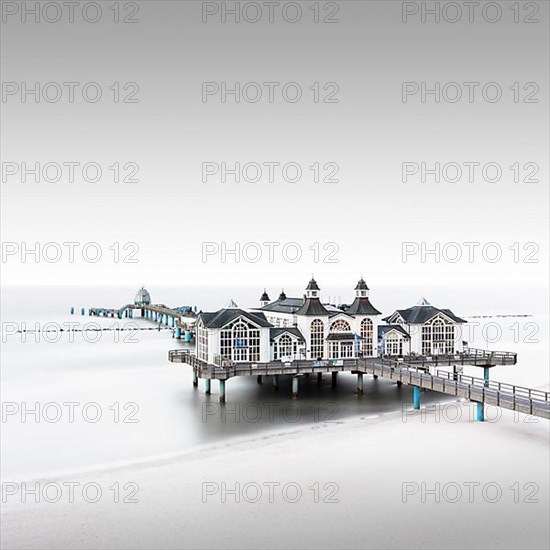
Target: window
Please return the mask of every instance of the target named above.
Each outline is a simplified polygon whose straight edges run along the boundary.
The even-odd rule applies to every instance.
[[[454,333],[454,325],[448,323],[445,328],[445,354],[453,354],[455,350],[454,347],[455,334]]]
[[[240,319],[225,327],[221,332],[220,339],[220,353],[222,357],[235,361],[244,362],[258,362],[260,359],[260,330],[252,324]]]
[[[198,358],[206,362],[208,361],[208,333],[207,329],[202,326],[197,326],[197,354]]]
[[[422,327],[422,355],[443,354],[450,354],[454,353],[454,325],[449,321],[441,317],[437,317]]]
[[[316,319],[312,321],[310,326],[311,344],[311,349],[310,354],[312,359],[323,358],[324,354],[324,323],[320,319]]]
[[[349,324],[346,320],[339,319],[332,324],[330,328],[331,333],[332,332],[347,332],[351,331],[351,328]]]
[[[291,337],[287,334],[283,334],[275,343],[274,350],[274,359],[277,360],[283,357],[292,356],[294,351],[295,353],[296,343],[294,340],[294,345]]]
[[[394,334],[389,334],[386,340],[386,348],[385,353],[388,355],[402,355],[403,347],[403,340],[398,335]]]
[[[353,343],[351,342],[341,342],[341,347],[340,345],[341,350],[340,357],[345,358],[349,358],[353,356]]]
[[[373,356],[373,323],[371,319],[366,318],[361,321],[361,340],[362,338],[361,346],[361,350],[364,355],[369,356]]]
[[[432,329],[431,325],[424,325],[422,328],[422,355],[426,356],[431,355]]]

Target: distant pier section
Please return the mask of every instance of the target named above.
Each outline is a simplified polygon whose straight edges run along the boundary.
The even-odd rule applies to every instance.
[[[126,304],[119,308],[115,308],[93,307],[88,309],[88,316],[112,318],[119,318],[117,319],[138,317],[152,322],[160,326],[164,326],[173,330],[173,336],[178,339],[183,339],[187,342],[193,341],[194,336],[195,326],[197,315],[194,307],[188,306],[182,306],[171,308],[163,304],[153,304],[149,292],[143,287],[137,291],[133,303]],[[71,306],[70,313],[75,315],[75,308]],[[80,308],[81,315],[85,315],[86,309]]]

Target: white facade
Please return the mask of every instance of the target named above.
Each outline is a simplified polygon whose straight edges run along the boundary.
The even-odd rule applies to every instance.
[[[442,310],[431,306],[424,298],[417,306],[404,310],[397,310],[392,315],[385,319],[388,323],[399,325],[410,335],[410,348],[409,353],[426,356],[445,355],[452,355],[463,351],[461,324],[467,323],[447,309]]]
[[[388,325],[379,325],[380,312],[370,303],[369,290],[362,278],[355,288],[355,299],[351,305],[341,309],[320,303],[320,288],[313,278],[309,283],[303,298],[287,298],[283,291],[277,301],[271,302],[265,290],[260,300],[260,307],[247,310],[240,309],[234,304],[215,313],[200,313],[197,320],[196,333],[197,357],[210,364],[249,363],[265,363],[270,361],[325,360],[365,357],[375,357],[379,354],[392,356],[456,354],[462,350],[460,325],[465,322],[450,311],[437,309],[425,301],[412,308],[396,311],[386,319]]]

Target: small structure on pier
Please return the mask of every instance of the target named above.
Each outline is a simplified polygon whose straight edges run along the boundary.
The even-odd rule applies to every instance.
[[[397,310],[392,314],[384,319],[394,330],[386,328],[379,333],[379,345],[385,355],[415,355],[430,356],[459,353],[463,351],[461,333],[461,325],[466,324],[465,320],[457,316],[450,309],[440,309],[433,306],[423,297],[417,305],[406,309]]]
[[[137,292],[134,299],[134,304],[137,306],[146,306],[151,304],[151,298],[149,292],[142,286]]]

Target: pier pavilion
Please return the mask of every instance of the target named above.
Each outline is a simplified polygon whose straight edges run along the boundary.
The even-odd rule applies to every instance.
[[[509,352],[494,352],[469,348],[458,336],[465,321],[448,309],[436,308],[424,300],[412,308],[398,310],[384,320],[387,324],[379,324],[378,317],[382,314],[370,303],[369,290],[362,277],[355,287],[355,299],[350,306],[340,308],[322,303],[318,283],[312,277],[303,298],[288,298],[284,292],[272,303],[266,291],[261,295],[259,307],[244,310],[233,304],[216,312],[199,314],[196,325],[197,343],[195,356],[187,350],[173,350],[168,353],[170,362],[189,364],[193,370],[193,384],[197,387],[199,379],[204,379],[206,393],[211,393],[211,379],[219,380],[220,402],[226,401],[226,382],[234,376],[255,376],[260,384],[265,376],[271,376],[274,388],[278,387],[278,376],[285,375],[292,377],[292,397],[298,397],[300,377],[316,374],[319,379],[330,372],[333,386],[337,384],[338,373],[347,371],[357,375],[357,395],[363,394],[363,378],[366,374],[413,386],[413,407],[418,410],[421,405],[421,390],[426,389],[469,399],[477,404],[477,420],[484,420],[484,405],[488,404],[550,419],[550,393],[489,380],[489,369],[498,365],[516,365],[517,355]],[[481,377],[464,376],[461,369],[465,365],[483,368]]]

